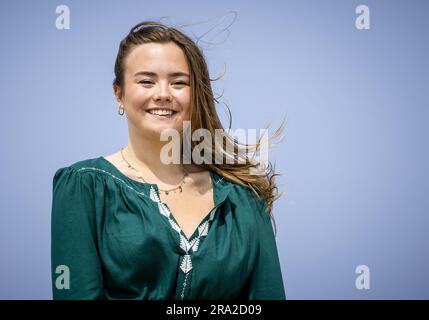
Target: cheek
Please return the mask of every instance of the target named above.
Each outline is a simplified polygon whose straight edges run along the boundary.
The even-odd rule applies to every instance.
[[[128,91],[126,95],[128,101],[131,105],[138,106],[143,104],[147,102],[150,97],[150,96],[147,90],[143,90],[139,87],[131,86]]]
[[[182,91],[176,95],[176,98],[179,102],[184,110],[189,111],[191,102],[191,95],[190,90],[184,90]]]

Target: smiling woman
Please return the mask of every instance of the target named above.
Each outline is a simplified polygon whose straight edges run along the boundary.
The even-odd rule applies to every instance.
[[[224,130],[217,114],[207,66],[201,50],[188,36],[176,29],[156,22],[142,22],[135,26],[121,42],[115,65],[115,77],[113,89],[119,105],[119,115],[127,114],[129,139],[127,146],[113,154],[79,161],[67,167],[58,169],[53,179],[52,228],[52,277],[54,299],[286,299],[272,222],[272,203],[278,196],[271,164],[259,175],[249,170],[260,166],[247,158],[237,163],[164,163],[159,155],[166,142],[160,137],[165,130],[175,130],[182,134],[184,121],[190,121],[191,133],[203,128],[214,134],[215,130]],[[234,159],[240,158],[238,143],[226,134],[225,144],[213,143],[212,155],[226,154],[222,147],[232,145]],[[67,274],[57,274],[58,270],[67,270]],[[178,147],[183,152],[184,146],[182,140]]]

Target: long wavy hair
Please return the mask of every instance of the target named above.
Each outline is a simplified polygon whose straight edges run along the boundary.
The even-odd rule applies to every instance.
[[[214,171],[223,177],[238,184],[250,188],[258,198],[265,201],[267,213],[272,217],[275,225],[274,217],[272,215],[273,202],[281,196],[275,182],[275,178],[278,174],[271,162],[261,168],[260,163],[249,157],[249,150],[253,156],[261,149],[262,137],[254,144],[243,144],[225,130],[217,114],[216,105],[219,101],[214,96],[212,91],[211,82],[218,79],[211,80],[204,55],[196,43],[188,36],[174,27],[170,27],[156,21],[144,21],[134,26],[120,43],[114,68],[115,78],[112,85],[119,87],[123,93],[125,61],[128,54],[136,47],[142,44],[154,42],[159,43],[165,43],[172,42],[179,46],[185,55],[190,71],[191,103],[190,128],[191,134],[198,129],[207,129],[211,134],[212,140],[211,147],[212,159],[219,156],[234,159],[233,163],[222,160],[220,164],[211,162],[196,165]],[[285,120],[270,138],[268,137],[269,144],[283,131]],[[217,130],[221,130],[223,138],[220,145],[215,140]],[[191,151],[197,145],[200,141],[191,141]],[[231,113],[228,107],[230,127],[231,125]]]

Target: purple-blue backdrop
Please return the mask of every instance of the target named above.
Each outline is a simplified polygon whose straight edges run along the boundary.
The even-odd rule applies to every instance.
[[[308,298],[332,299],[429,298],[429,230],[428,138],[429,102],[428,1],[345,0],[315,1],[91,1],[1,1],[0,6],[1,71],[2,113],[0,129],[1,140],[0,299],[51,299],[50,256],[50,217],[53,175],[56,170],[80,160],[106,155],[116,151],[128,141],[125,117],[119,117],[111,86],[114,62],[119,42],[133,25],[139,21],[167,17],[162,21],[178,26],[190,24],[182,29],[195,38],[214,27],[203,39],[214,44],[202,43],[213,79],[226,67],[226,76],[213,84],[216,94],[224,93],[223,102],[228,103],[233,113],[233,128],[260,128],[270,123],[275,128],[284,114],[288,116],[284,142],[269,154],[283,176],[277,180],[285,196],[274,205],[278,232],[277,240],[287,297],[291,299]],[[70,30],[59,30],[55,27],[56,7],[62,3],[70,8]],[[370,30],[358,30],[355,26],[356,8],[361,3],[370,8]],[[357,265],[367,265],[370,270],[370,290],[358,290],[355,285]],[[224,108],[220,104],[219,113],[225,118]]]

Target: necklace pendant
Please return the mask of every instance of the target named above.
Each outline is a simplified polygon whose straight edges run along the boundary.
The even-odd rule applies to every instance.
[[[179,190],[181,194],[182,192],[182,186],[179,186]]]
[[[139,179],[140,178],[142,177],[142,174],[139,172],[137,172],[136,175]]]
[[[165,194],[168,195],[170,193],[167,191],[165,191]]]

